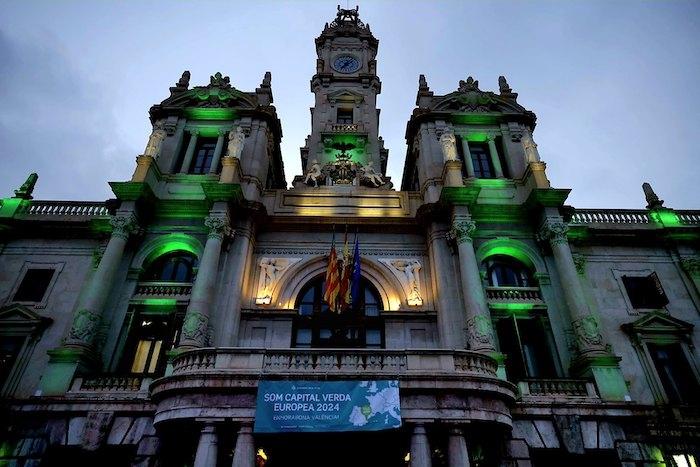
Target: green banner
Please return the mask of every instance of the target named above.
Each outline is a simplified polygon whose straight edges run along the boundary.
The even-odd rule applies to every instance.
[[[401,426],[399,387],[398,381],[259,381],[254,431],[258,433],[305,432],[373,431],[397,428]]]

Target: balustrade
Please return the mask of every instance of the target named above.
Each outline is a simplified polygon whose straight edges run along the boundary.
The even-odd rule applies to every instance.
[[[192,288],[192,283],[155,282],[141,282],[136,286],[135,296],[162,297],[166,297],[189,296]]]
[[[526,302],[530,303],[535,302],[537,303],[542,302],[542,297],[540,289],[537,287],[485,287],[487,300],[491,302],[495,301],[508,302]]]
[[[29,204],[20,211],[19,214],[29,216],[48,216],[93,217],[107,217],[109,214],[104,202],[57,201],[50,201],[32,200]]]
[[[525,397],[529,396],[534,397],[567,397],[598,398],[594,383],[586,380],[570,379],[532,379],[519,382],[520,393]]]

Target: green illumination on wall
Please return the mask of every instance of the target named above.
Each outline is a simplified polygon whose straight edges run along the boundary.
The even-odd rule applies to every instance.
[[[490,189],[495,188],[508,188],[513,186],[513,182],[507,179],[474,179],[469,181],[477,186],[484,188]]]
[[[152,306],[171,307],[176,305],[177,301],[176,299],[154,298],[149,299],[144,299],[141,303],[148,306]]]
[[[516,315],[527,315],[530,310],[534,309],[534,304],[530,303],[489,303],[489,308],[496,310],[503,311],[507,312],[507,314]]]
[[[194,120],[234,120],[236,115],[235,109],[225,108],[185,108],[184,114],[186,118]]]
[[[499,120],[496,115],[480,114],[469,114],[465,115],[452,115],[450,119],[452,123],[461,124],[488,124],[495,123]]]
[[[0,218],[4,217],[9,218],[13,217],[22,204],[23,204],[24,200],[19,198],[4,198],[0,207]]]
[[[680,221],[676,213],[671,210],[656,210],[650,212],[650,216],[653,221],[666,227],[677,227],[681,226]]]
[[[345,150],[346,154],[349,154],[352,161],[356,163],[366,163],[365,153],[366,139],[367,137],[349,134],[337,134],[339,135],[325,136],[324,140],[325,153],[332,155],[333,160],[341,151],[332,147],[338,144],[352,144],[355,149]]]
[[[485,244],[483,250],[480,247],[478,254],[482,261],[490,256],[499,255],[509,256],[518,260],[530,268],[534,269],[535,267],[530,257],[512,241],[504,238],[505,239],[497,239],[496,241],[492,241],[493,245]]]

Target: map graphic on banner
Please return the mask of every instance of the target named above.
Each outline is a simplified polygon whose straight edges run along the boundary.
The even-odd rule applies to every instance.
[[[401,426],[399,387],[398,381],[260,381],[258,388],[255,423],[254,431],[260,433],[298,432],[374,431],[397,428]]]

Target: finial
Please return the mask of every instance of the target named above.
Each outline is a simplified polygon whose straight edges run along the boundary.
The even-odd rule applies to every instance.
[[[425,75],[421,74],[419,76],[419,91],[428,91],[430,90],[428,85],[427,82]]]
[[[177,87],[186,89],[189,87],[190,75],[191,77],[190,71],[186,70],[182,73],[181,77],[176,84]]]
[[[501,94],[508,94],[512,93],[512,90],[508,84],[507,79],[503,76],[499,76],[498,80],[499,86],[499,90]]]
[[[33,199],[32,194],[36,183],[38,179],[38,175],[35,173],[31,173],[21,187],[14,191],[15,195],[14,198],[16,198],[28,200]]]
[[[659,199],[659,198],[656,194],[651,186],[647,181],[642,184],[642,188],[644,192],[647,203],[647,209],[658,209],[663,207],[664,201]]]
[[[460,80],[459,85],[458,91],[460,92],[479,91],[479,84],[478,80],[474,80],[470,75],[466,81]]]
[[[268,71],[266,72],[265,72],[263,80],[260,86],[262,88],[267,88],[271,87],[271,73],[272,72]]]

